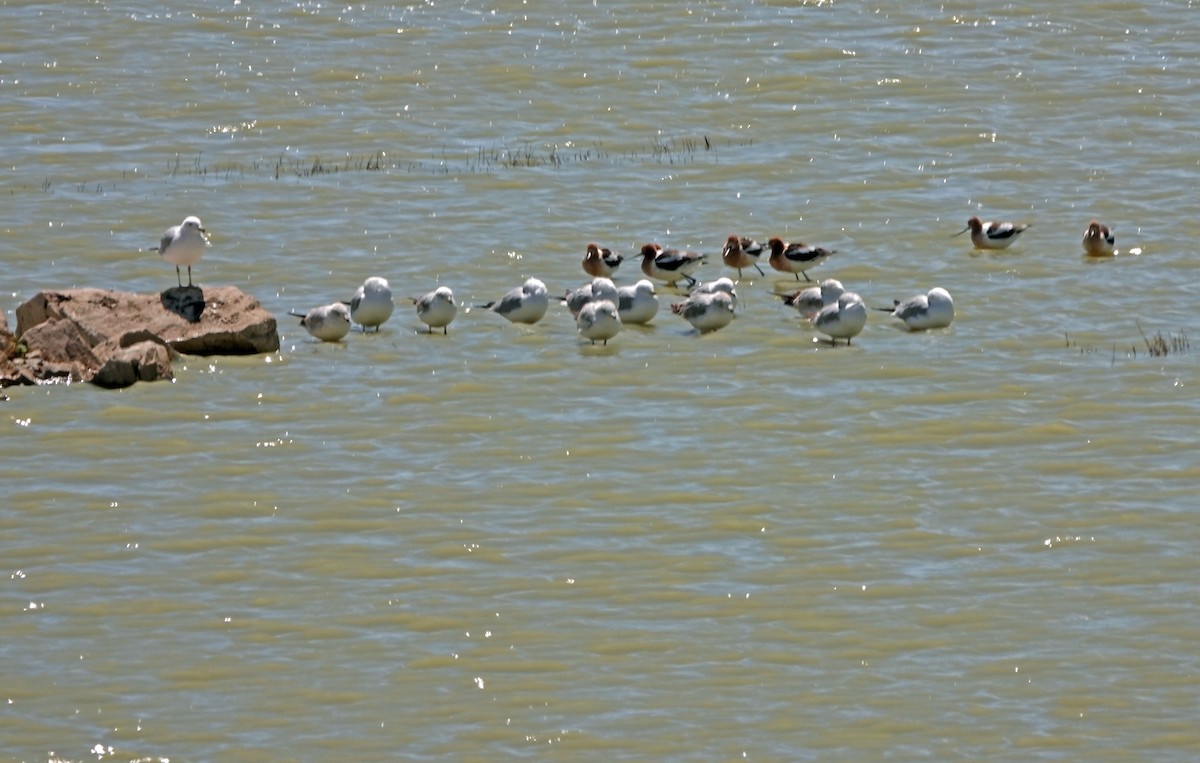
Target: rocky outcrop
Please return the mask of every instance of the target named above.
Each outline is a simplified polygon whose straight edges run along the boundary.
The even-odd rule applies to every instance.
[[[275,318],[261,307],[257,300],[233,286],[205,288],[174,287],[159,294],[139,294],[88,288],[41,292],[16,309],[17,323],[15,338],[4,329],[0,334],[0,385],[88,381],[107,387],[123,387],[141,381],[172,378],[171,361],[176,354],[215,355],[268,353],[279,349],[279,340]]]

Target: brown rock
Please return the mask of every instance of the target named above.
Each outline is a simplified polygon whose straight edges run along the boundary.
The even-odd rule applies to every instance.
[[[124,347],[120,347],[108,354],[107,358],[91,378],[93,383],[103,387],[117,388],[130,386],[137,381],[153,381],[173,378],[171,366],[171,350],[160,341],[146,340]]]
[[[28,328],[53,318],[66,318],[76,323],[93,346],[131,330],[143,330],[161,339],[178,352],[203,355],[253,354],[276,351],[280,345],[275,318],[262,308],[257,300],[233,286],[210,287],[206,290],[194,287],[173,287],[160,294],[138,294],[86,288],[39,293],[17,309],[17,336],[21,337]]]
[[[255,299],[233,286],[211,287],[206,290],[194,287],[174,287],[159,294],[139,294],[85,288],[39,293],[17,308],[17,343],[0,358],[0,386],[17,383],[37,383],[59,379],[90,380],[107,387],[127,386],[138,380],[172,378],[170,363],[173,354],[254,354],[278,350],[279,340],[275,319]]]
[[[0,365],[2,365],[10,359],[16,352],[17,343],[14,337],[8,328],[6,314],[0,309]]]
[[[20,339],[26,348],[25,358],[39,357],[46,362],[55,363],[66,363],[79,362],[88,367],[94,367],[97,363],[97,359],[91,350],[91,345],[73,322],[65,320],[51,320],[40,324],[23,333]]]
[[[21,336],[16,352],[7,364],[0,385],[64,382],[78,382],[88,379],[98,362],[88,342],[75,325],[71,321],[52,320],[35,326]]]

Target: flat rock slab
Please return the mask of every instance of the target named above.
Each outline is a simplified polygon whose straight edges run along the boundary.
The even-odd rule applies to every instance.
[[[280,348],[276,320],[257,300],[234,286],[200,287],[173,287],[159,294],[142,294],[87,288],[40,292],[18,308],[15,341],[0,342],[0,385],[56,381],[93,381],[105,387],[127,386],[137,380],[171,379],[170,357],[177,353],[199,355],[240,355],[273,352]]]

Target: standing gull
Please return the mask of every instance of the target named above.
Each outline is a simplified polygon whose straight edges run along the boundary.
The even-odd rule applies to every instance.
[[[291,315],[301,318],[300,323],[308,332],[313,337],[326,342],[338,342],[349,333],[351,326],[351,315],[348,306],[341,302],[337,302],[327,305],[313,308],[306,313],[291,311]]]
[[[882,311],[890,312],[893,317],[903,321],[911,331],[948,327],[954,319],[954,305],[950,294],[943,288],[935,287],[926,294],[919,294],[902,301],[896,300],[893,308],[876,308]]]
[[[708,333],[727,326],[733,319],[735,314],[735,299],[730,293],[723,291],[716,291],[711,293],[693,292],[686,300],[672,305],[672,311],[682,317],[701,333]]]
[[[458,313],[452,290],[446,286],[441,286],[433,291],[412,300],[415,305],[418,318],[429,327],[429,333],[433,333],[434,328],[443,328],[443,334],[448,334],[448,326]]]
[[[498,300],[486,303],[483,307],[496,313],[514,323],[535,324],[546,314],[549,303],[547,288],[543,282],[536,278],[529,278],[522,286],[509,291]]]
[[[380,277],[368,277],[358,289],[349,304],[352,320],[361,326],[365,334],[368,327],[374,327],[377,334],[381,325],[392,315],[394,308],[393,296],[387,280]]]
[[[606,345],[608,340],[614,337],[620,332],[622,325],[616,305],[612,301],[605,299],[589,301],[580,311],[577,318],[577,329],[580,335],[590,340],[593,345],[600,339]]]
[[[867,319],[867,312],[861,297],[853,292],[845,292],[839,297],[837,302],[825,307],[813,317],[812,322],[816,329],[830,338],[831,345],[836,346],[837,339],[844,338],[849,346],[852,338],[862,332]]]
[[[593,301],[606,300],[616,303],[618,299],[618,292],[612,280],[606,277],[595,277],[593,281],[578,288],[567,292],[563,299],[573,317],[577,318],[580,312],[585,305]]]
[[[824,307],[834,303],[845,291],[841,282],[834,279],[824,279],[818,286],[814,286],[784,294],[775,294],[782,298],[785,305],[792,307],[798,311],[802,317],[810,319]]]
[[[180,224],[167,229],[161,239],[157,251],[164,260],[176,266],[178,284],[182,289],[180,266],[186,266],[189,276],[189,287],[193,286],[192,280],[191,267],[199,261],[210,244],[200,219],[195,216],[188,216]]]
[[[617,306],[622,323],[635,324],[645,324],[655,317],[659,308],[659,303],[653,283],[647,279],[641,279],[635,284],[618,288],[618,299]]]
[[[730,296],[733,308],[736,312],[738,305],[738,298],[735,287],[734,281],[729,277],[723,276],[712,281],[707,281],[696,286],[689,293],[689,295],[710,295],[722,292]]]

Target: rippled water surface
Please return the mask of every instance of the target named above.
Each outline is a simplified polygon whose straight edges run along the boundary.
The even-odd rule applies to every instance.
[[[0,760],[828,760],[1193,761],[1200,755],[1197,421],[1195,189],[1200,168],[1200,15],[1190,2],[864,4],[843,2],[340,5],[233,1],[214,5],[0,2],[0,306],[7,316],[41,289],[89,286],[155,293],[169,286],[172,267],[144,249],[188,213],[202,217],[214,244],[193,272],[199,285],[237,284],[280,318],[282,349],[270,357],[186,358],[173,381],[111,392],[88,386],[5,389],[0,486]],[[628,327],[606,347],[587,346],[560,305],[532,328],[464,308],[445,335],[424,335],[407,299],[446,283],[464,306],[477,305],[536,275],[557,295],[586,281],[579,263],[588,240],[631,253],[647,240],[708,252],[701,278],[734,275],[716,256],[729,233],[807,241],[839,250],[813,277],[836,277],[877,307],[940,284],[954,294],[957,316],[951,329],[911,334],[877,311],[851,347],[831,348],[772,294],[797,282],[747,271],[739,281],[740,315],[728,329],[699,337],[665,307],[648,328]],[[382,332],[319,345],[285,313],[348,297],[367,275],[387,276],[401,304]],[[1033,224],[1010,251],[982,255],[954,235],[971,215]],[[1116,226],[1119,256],[1088,262],[1079,241],[1091,217]],[[641,277],[627,262],[618,283]]]

